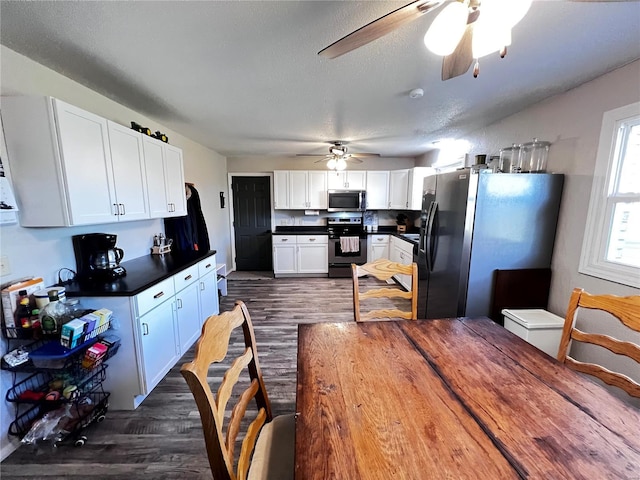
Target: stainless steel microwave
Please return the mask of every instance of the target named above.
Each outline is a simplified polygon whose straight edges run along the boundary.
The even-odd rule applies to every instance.
[[[362,190],[328,190],[328,205],[327,212],[337,212],[362,211],[366,210],[366,192]]]

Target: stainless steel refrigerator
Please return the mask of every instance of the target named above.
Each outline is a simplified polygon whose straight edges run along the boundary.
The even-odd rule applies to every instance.
[[[550,268],[564,177],[560,174],[528,174],[472,173],[469,168],[427,177],[424,181],[423,202],[420,223],[420,237],[416,258],[420,272],[418,318],[438,318],[462,316],[488,316],[491,308],[494,272],[499,269]]]

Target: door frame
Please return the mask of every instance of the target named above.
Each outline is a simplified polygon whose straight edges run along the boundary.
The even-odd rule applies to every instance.
[[[247,172],[242,172],[234,173],[228,172],[228,187],[229,197],[228,201],[229,211],[229,221],[231,256],[232,262],[231,269],[227,268],[227,273],[236,270],[235,228],[234,227],[234,202],[232,184],[233,177],[269,177],[270,191],[270,213],[271,231],[273,232],[275,228],[274,221],[275,216],[274,205],[274,187],[273,172],[257,172],[253,173]]]

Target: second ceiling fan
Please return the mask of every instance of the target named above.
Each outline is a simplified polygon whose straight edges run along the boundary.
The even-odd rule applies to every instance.
[[[373,21],[349,34],[317,53],[328,58],[335,58],[367,44],[424,15],[437,9],[443,4],[448,3],[440,11],[425,35],[425,43],[429,49],[435,53],[443,56],[442,81],[467,73],[475,58],[474,77],[479,73],[478,58],[494,52],[500,52],[500,56],[504,57],[511,42],[511,29],[525,16],[533,0],[416,0]],[[621,2],[638,0],[565,0],[577,2]]]

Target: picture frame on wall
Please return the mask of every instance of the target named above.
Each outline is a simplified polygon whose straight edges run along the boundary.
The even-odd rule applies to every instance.
[[[11,183],[10,174],[7,161],[8,157],[4,136],[4,131],[0,116],[0,224],[8,224],[17,223],[17,218],[18,206],[13,191]]]

